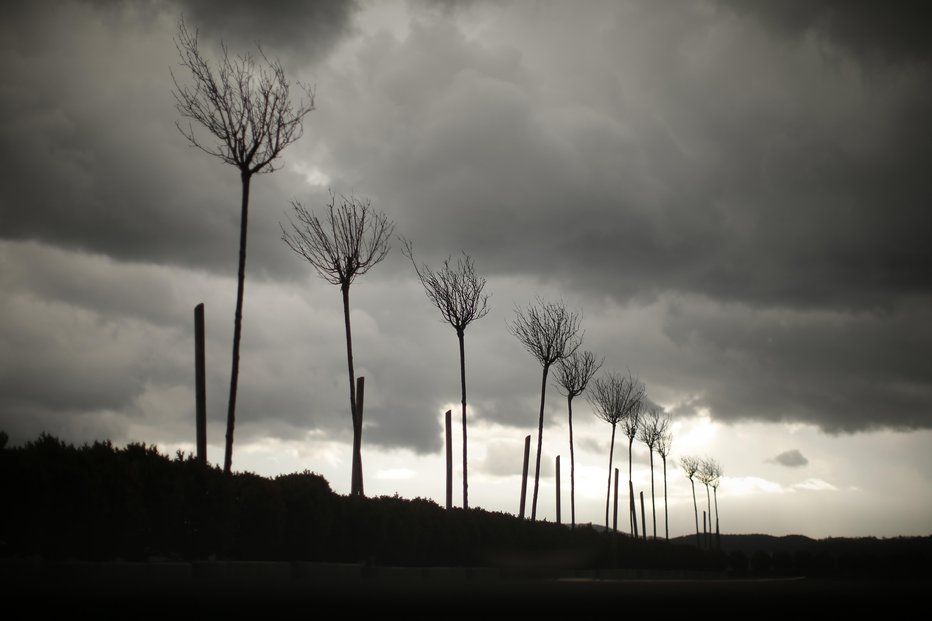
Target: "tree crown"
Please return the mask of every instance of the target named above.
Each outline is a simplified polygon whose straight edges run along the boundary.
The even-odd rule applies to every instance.
[[[568,397],[573,398],[583,393],[594,375],[601,367],[604,362],[604,358],[600,360],[590,351],[581,351],[577,350],[568,356],[560,359],[557,366],[557,383],[561,393]]]
[[[589,401],[593,406],[595,414],[601,419],[613,425],[621,422],[624,427],[633,410],[639,410],[639,405],[644,396],[644,385],[630,374],[624,375],[617,375],[613,373],[609,373],[605,376],[596,379],[590,392]]]
[[[580,329],[580,318],[578,313],[569,311],[562,302],[545,302],[539,299],[536,304],[531,305],[526,309],[515,308],[515,320],[509,325],[509,329],[524,346],[544,367],[548,367],[558,360],[574,353],[581,346]]]
[[[638,439],[642,442],[652,451],[656,448],[664,435],[666,434],[669,423],[669,419],[660,408],[652,406],[648,409],[641,422],[640,428],[638,431]]]
[[[348,287],[356,277],[363,274],[384,259],[390,248],[389,241],[395,225],[385,214],[374,209],[368,199],[362,200],[352,197],[340,197],[338,205],[335,195],[331,192],[331,199],[323,221],[299,203],[292,202],[297,223],[291,222],[291,231],[282,226],[282,240],[297,254],[307,260],[322,278],[332,284]]]
[[[455,265],[451,264],[452,257],[448,257],[443,263],[442,267],[435,271],[426,265],[418,266],[414,258],[412,242],[402,239],[402,253],[410,259],[428,298],[440,311],[444,320],[456,329],[458,334],[462,334],[470,323],[483,317],[489,312],[488,300],[489,296],[483,292],[487,280],[476,274],[472,257],[464,252]]]
[[[192,34],[181,20],[175,42],[183,66],[190,71],[194,84],[186,85],[180,84],[172,71],[176,106],[181,115],[190,120],[186,126],[176,122],[176,126],[192,145],[240,169],[243,175],[275,171],[274,162],[284,148],[302,136],[304,116],[314,109],[314,94],[312,89],[299,83],[307,96],[294,105],[290,97],[290,86],[280,62],[268,58],[259,47],[262,64],[249,54],[232,56],[225,44],[221,43],[221,57],[216,67],[212,66],[199,48],[197,28]],[[206,142],[196,134],[192,121],[206,129],[215,141]]]

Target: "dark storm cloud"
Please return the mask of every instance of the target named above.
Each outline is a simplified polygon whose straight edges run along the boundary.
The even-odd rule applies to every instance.
[[[859,58],[892,62],[928,62],[932,56],[932,41],[929,37],[927,26],[930,16],[930,5],[923,0],[904,0],[896,2],[876,2],[869,0],[785,0],[769,2],[747,2],[739,0],[719,0],[719,2],[740,14],[752,16],[766,26],[779,32],[798,36],[808,33],[815,33]]]
[[[214,40],[221,39],[247,44],[258,41],[269,49],[279,53],[319,56],[330,50],[350,29],[352,16],[359,4],[353,0],[277,0],[273,2],[256,2],[252,0],[175,0],[186,20],[202,29],[203,33]]]
[[[809,461],[798,449],[794,449],[778,454],[769,461],[791,468],[802,467],[808,465]]]

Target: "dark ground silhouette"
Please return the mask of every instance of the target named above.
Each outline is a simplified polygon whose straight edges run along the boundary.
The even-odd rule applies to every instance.
[[[430,499],[364,498],[335,495],[324,478],[308,472],[269,478],[242,472],[226,478],[219,468],[204,467],[191,456],[168,457],[141,443],[118,448],[105,441],[75,448],[46,434],[22,447],[0,447],[0,488],[4,497],[0,514],[0,576],[6,596],[52,591],[82,598],[149,596],[224,600],[232,588],[240,602],[253,596],[285,605],[311,597],[337,597],[363,594],[374,602],[392,599],[452,598],[478,601],[535,597],[537,601],[612,600],[622,596],[648,605],[651,595],[703,600],[727,594],[737,602],[779,592],[785,601],[848,593],[846,602],[921,594],[929,583],[932,538],[842,539],[722,535],[722,551],[697,550],[692,536],[667,541],[642,541],[584,526],[571,528],[483,510],[446,510]]]

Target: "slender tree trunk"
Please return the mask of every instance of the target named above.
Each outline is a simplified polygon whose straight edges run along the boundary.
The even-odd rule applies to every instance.
[[[568,396],[568,410],[569,432],[571,466],[570,470],[571,512],[571,527],[575,529],[575,468],[574,453],[573,430],[572,396]]]
[[[695,491],[694,481],[690,476],[690,481],[692,489],[692,494],[694,502],[695,521],[697,542],[697,547],[701,547],[700,533],[699,526],[698,512],[698,508]]]
[[[637,538],[637,520],[636,503],[634,498],[633,483],[633,460],[632,449],[634,438],[633,436],[629,438],[628,456],[629,454],[629,516],[631,529],[631,533]]]
[[[556,523],[561,525],[561,490],[560,467],[560,457],[558,454],[555,459],[555,472],[556,494]]]
[[[605,515],[605,526],[607,532],[609,528],[609,512],[611,497],[612,466],[614,442],[615,437],[616,425],[612,423],[612,432],[610,448],[610,455],[608,473],[607,493]]]
[[[545,397],[547,378],[550,364],[543,365],[539,423],[539,428],[537,450],[534,487],[532,501],[532,511],[531,520],[535,522],[538,494],[540,468],[542,451],[542,437],[544,422],[544,413]]]
[[[238,271],[237,298],[234,319],[234,336],[233,340],[231,376],[225,444],[224,472],[227,476],[231,473],[236,401],[238,383],[239,363],[239,353],[242,330],[242,318],[244,291],[248,214],[249,191],[251,178],[251,174],[245,171],[241,171],[241,183],[242,187],[241,204],[241,217]]]
[[[656,509],[655,500],[654,471],[653,450],[650,448],[650,460],[651,482],[651,490],[652,512],[653,534],[655,540],[657,537]],[[646,533],[646,524],[645,526],[645,535]]]
[[[457,334],[459,343],[460,365],[461,392],[462,414],[463,463],[463,505],[464,509],[469,509],[468,498],[467,459],[467,430],[466,407],[466,386],[465,363],[464,340],[464,332],[461,330],[457,330]]]
[[[664,488],[664,509],[665,531],[665,536],[666,540],[669,540],[668,506],[667,489],[666,457],[664,455],[663,460],[663,466]]]
[[[612,517],[613,531],[617,533],[618,503],[618,494],[619,474],[619,470],[616,466],[614,469],[614,483],[613,506],[613,513]]]
[[[361,454],[357,454],[358,424],[356,408],[356,391],[352,347],[352,341],[349,302],[349,283],[341,284],[347,351],[347,357],[349,388],[351,411],[351,420],[353,427],[354,438],[352,462],[351,483],[351,495],[360,495],[359,483],[361,479]]]
[[[365,496],[363,480],[363,475],[361,457],[361,450],[362,432],[364,417],[364,386],[365,378],[362,376],[356,378],[355,422],[353,452],[357,478],[356,483],[357,494],[360,496]]]
[[[521,486],[520,501],[520,509],[519,518],[524,519],[525,514],[526,496],[528,472],[531,435],[527,435],[525,438],[523,462],[523,470]]]
[[[716,543],[718,548],[720,549],[720,536],[718,511],[717,502],[717,487],[713,487],[713,491],[715,510],[715,525]]]
[[[643,528],[643,538],[646,542],[648,535],[647,536],[646,520],[644,499],[644,495],[643,491],[639,492],[641,513],[641,521]]]
[[[711,499],[709,489],[709,485],[705,483],[707,493],[708,509],[708,525],[707,540],[706,542],[709,548],[711,548],[711,520],[712,516],[711,507]]]

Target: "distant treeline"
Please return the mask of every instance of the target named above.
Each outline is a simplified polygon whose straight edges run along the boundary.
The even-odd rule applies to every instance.
[[[179,452],[173,459],[142,443],[119,448],[106,441],[76,447],[45,434],[21,447],[0,447],[0,488],[3,498],[0,514],[0,557],[38,556],[45,559],[113,560],[175,559],[300,560],[411,566],[494,566],[524,572],[608,568],[703,570],[725,570],[737,562],[736,570],[772,571],[787,566],[782,556],[767,553],[767,562],[753,554],[703,551],[684,543],[634,540],[624,535],[523,520],[509,514],[479,510],[446,510],[431,500],[393,497],[365,498],[336,495],[322,476],[308,472],[268,478],[245,472],[226,477],[219,468],[205,467]],[[916,540],[913,557],[896,557],[902,562],[929,564],[929,538]],[[827,569],[821,551],[809,552],[810,557]],[[880,565],[885,553],[878,551],[868,558]],[[834,570],[839,567],[838,556],[831,552]],[[790,555],[791,564],[801,558]]]

